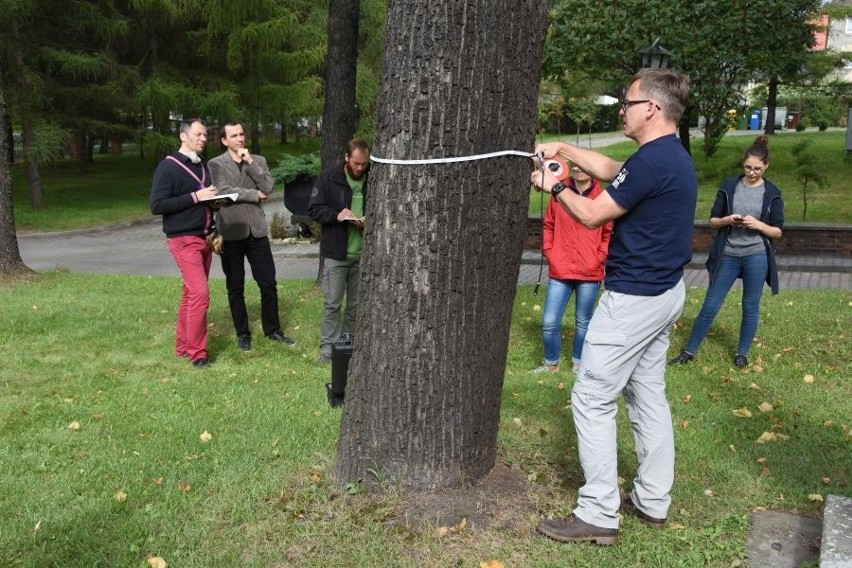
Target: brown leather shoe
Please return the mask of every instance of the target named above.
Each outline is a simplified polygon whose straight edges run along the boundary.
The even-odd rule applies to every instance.
[[[539,532],[555,540],[564,542],[579,541],[593,541],[599,545],[615,545],[618,541],[618,529],[603,528],[588,524],[572,514],[565,519],[545,519],[540,522],[537,528]]]
[[[664,528],[668,518],[659,519],[648,515],[636,507],[629,495],[622,495],[621,510],[625,513],[636,517],[647,525],[658,530]]]

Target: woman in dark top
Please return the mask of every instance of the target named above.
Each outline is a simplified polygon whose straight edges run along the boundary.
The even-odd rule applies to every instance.
[[[735,280],[742,277],[743,283],[742,316],[737,350],[733,360],[735,366],[741,368],[748,366],[747,356],[758,327],[760,303],[764,282],[768,283],[773,294],[778,293],[778,279],[773,240],[781,237],[784,218],[784,204],[779,189],[763,177],[769,165],[768,139],[761,135],[746,151],[743,161],[744,174],[727,179],[722,184],[712,209],[709,224],[711,228],[718,229],[707,263],[710,281],[704,301],[684,350],[669,363],[682,364],[691,361],[709,330]]]

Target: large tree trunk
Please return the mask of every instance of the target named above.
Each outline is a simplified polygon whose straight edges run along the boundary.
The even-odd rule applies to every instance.
[[[775,134],[776,110],[777,103],[778,81],[777,75],[772,75],[769,80],[768,86],[767,107],[767,114],[764,132],[767,135]]]
[[[86,137],[87,142],[86,145],[86,164],[94,163],[94,148],[97,140],[94,132],[87,132]],[[83,170],[84,174],[87,170]]]
[[[355,106],[359,27],[359,0],[330,0],[327,32],[328,43],[325,72],[325,98],[323,111],[321,160],[323,169],[343,162],[343,155],[347,143],[354,135],[357,115]]]
[[[0,155],[5,158],[0,160],[0,276],[27,269],[22,260],[18,246],[15,226],[12,187],[10,173],[10,165],[5,159],[7,148],[7,140],[6,136],[0,136]],[[2,76],[0,76],[0,132],[5,132],[6,128],[5,121],[7,117],[3,87]]]
[[[6,139],[7,149],[7,160],[9,165],[13,165],[15,160],[14,151],[14,135],[11,120],[11,116],[7,108],[4,107],[4,113],[3,117],[0,117],[0,120],[4,121],[5,126],[4,127],[3,135]]]
[[[21,51],[22,44],[17,24],[13,26],[12,32],[14,39],[14,75],[17,86],[17,103],[21,122],[22,134],[22,146],[24,159],[27,167],[30,195],[30,203],[33,209],[40,210],[44,208],[43,188],[42,187],[38,162],[33,157],[32,147],[33,141],[33,123],[31,118],[30,103],[32,95],[28,81]]]
[[[691,122],[692,107],[688,106],[678,124],[678,132],[681,143],[686,152],[691,156],[690,122]]]
[[[251,152],[255,154],[261,154],[261,144],[260,140],[261,136],[261,131],[259,121],[256,119],[252,119],[250,126],[251,130]]]
[[[375,163],[370,179],[355,350],[351,363],[335,471],[336,481],[342,485],[359,480],[424,489],[464,485],[483,477],[495,464],[502,387],[511,317],[527,216],[530,162],[519,156],[448,164],[383,166]],[[532,150],[535,133],[537,94],[548,3],[537,0],[445,0],[429,2],[389,0],[384,70],[378,108],[375,156],[399,159],[438,158],[479,154],[506,149]]]
[[[19,107],[21,119],[22,135],[22,145],[23,153],[27,168],[30,198],[30,203],[33,209],[39,210],[44,208],[43,188],[41,183],[40,170],[37,160],[33,156],[32,148],[33,128],[29,110],[26,106],[27,102],[19,97]]]
[[[76,151],[72,153],[77,162],[79,174],[87,173],[89,152],[89,133],[84,129],[74,131],[74,136],[72,143],[76,149]]]
[[[285,119],[281,119],[280,122],[281,127],[280,130],[280,135],[279,142],[281,145],[285,145],[288,143],[287,128],[287,122]]]
[[[357,119],[356,104],[356,89],[360,0],[330,0],[327,32],[328,42],[325,71],[325,93],[322,128],[321,164],[323,169],[336,165],[342,165],[347,142],[353,138]],[[325,259],[321,257],[315,282],[317,286],[321,285]]]

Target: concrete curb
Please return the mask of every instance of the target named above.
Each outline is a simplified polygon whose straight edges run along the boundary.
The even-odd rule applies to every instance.
[[[852,568],[852,498],[833,495],[829,495],[826,500],[824,512],[820,558],[820,568]]]
[[[86,235],[102,233],[111,231],[122,230],[145,225],[161,224],[161,216],[155,216],[148,218],[121,222],[109,225],[76,229],[64,231],[42,232],[17,230],[16,234],[19,238],[23,237],[28,238],[54,238],[62,236],[71,236]]]

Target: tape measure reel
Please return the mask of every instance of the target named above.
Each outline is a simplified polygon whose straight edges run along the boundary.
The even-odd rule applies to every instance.
[[[570,169],[564,160],[559,157],[554,157],[544,161],[544,166],[549,169],[559,182],[563,182],[570,176]]]

